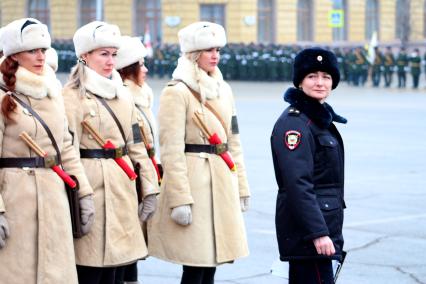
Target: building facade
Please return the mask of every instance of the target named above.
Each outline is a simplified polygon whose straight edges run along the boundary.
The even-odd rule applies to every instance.
[[[385,44],[399,43],[404,36],[412,43],[426,43],[426,0],[196,0],[30,0],[0,0],[0,22],[2,26],[17,18],[34,17],[47,24],[54,39],[71,39],[77,27],[96,19],[116,24],[120,27],[122,34],[142,36],[149,31],[152,43],[177,43],[177,30],[190,23],[201,20],[213,21],[222,24],[226,29],[229,43],[275,43],[288,44],[297,43],[340,44],[349,45],[363,43],[370,41],[372,34],[376,33],[380,43]]]

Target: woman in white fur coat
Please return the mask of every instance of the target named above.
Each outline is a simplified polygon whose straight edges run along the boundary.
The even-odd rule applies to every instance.
[[[146,82],[146,78],[148,70],[144,63],[144,58],[147,54],[146,49],[138,37],[123,36],[121,40],[121,46],[118,51],[116,61],[116,68],[122,78],[125,85],[133,97],[137,110],[137,118],[139,122],[139,126],[142,131],[143,128],[143,138],[146,149],[153,163],[159,160],[155,158],[155,144],[154,140],[156,129],[156,124],[154,115],[152,111],[153,101],[153,91]],[[129,284],[134,284],[138,283],[138,271],[137,262],[121,267],[116,271],[116,284],[124,283]],[[147,215],[142,217],[142,228],[146,232],[146,221],[150,216]],[[144,203],[139,205],[141,211],[143,209]],[[144,205],[149,207],[149,204]],[[156,165],[158,170],[158,165]]]
[[[93,221],[94,208],[92,195],[93,191],[84,173],[84,169],[72,144],[72,138],[68,130],[60,84],[53,71],[45,62],[45,50],[50,47],[50,36],[46,26],[35,19],[26,18],[14,21],[4,28],[2,37],[4,54],[0,67],[0,99],[1,103],[0,126],[0,283],[39,283],[48,284],[65,283],[78,284],[77,280],[70,213],[64,182],[50,167],[44,158],[39,157],[19,136],[24,130],[51,157],[55,156],[56,164],[59,159],[54,146],[42,124],[9,93],[14,92],[17,98],[29,106],[43,119],[55,138],[60,154],[63,168],[68,173],[77,177],[80,187],[80,206],[82,210],[83,232],[87,234]]]
[[[220,71],[217,66],[220,58],[219,49],[226,44],[225,32],[222,26],[207,22],[197,22],[186,27],[178,33],[182,55],[173,74],[173,79],[164,90],[160,98],[159,119],[160,152],[164,173],[161,192],[159,196],[159,209],[148,226],[149,244],[149,255],[183,265],[182,283],[200,284],[213,283],[216,266],[249,255],[243,216],[241,212],[248,209],[249,191],[238,130],[233,95],[229,86],[223,79]],[[220,156],[214,152],[219,149],[210,145],[208,139],[192,119],[196,112],[212,134],[216,133],[232,154],[237,170],[233,172]],[[220,116],[223,123],[205,106],[206,102],[212,106]],[[200,93],[202,104],[193,94]]]
[[[132,98],[115,69],[115,60],[121,37],[118,27],[104,22],[94,21],[78,29],[73,38],[76,54],[80,60],[71,72],[70,80],[66,85],[63,92],[70,131],[73,133],[75,147],[79,150],[89,181],[93,187],[96,215],[93,227],[89,234],[75,241],[77,269],[80,284],[114,283],[116,267],[126,265],[147,256],[147,249],[138,218],[145,219],[154,212],[158,190],[158,184],[155,170],[149,159],[147,152],[140,138],[136,109]],[[132,164],[141,164],[139,173],[142,183],[143,208],[139,212],[135,184],[115,161],[119,156],[132,168]],[[105,150],[82,125],[83,121],[88,122],[102,139],[111,141],[119,150]],[[104,104],[108,105],[116,119],[113,116]]]

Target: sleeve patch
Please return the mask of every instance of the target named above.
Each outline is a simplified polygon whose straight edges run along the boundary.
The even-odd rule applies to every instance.
[[[233,116],[232,117],[231,124],[231,128],[232,134],[239,134],[239,129],[238,125],[237,116],[235,115]]]
[[[142,136],[141,131],[139,127],[139,124],[136,123],[132,125],[133,138],[134,144],[141,143],[142,141]]]
[[[301,141],[301,133],[298,131],[294,130],[290,130],[285,133],[284,140],[286,147],[290,150],[295,150],[299,145]]]

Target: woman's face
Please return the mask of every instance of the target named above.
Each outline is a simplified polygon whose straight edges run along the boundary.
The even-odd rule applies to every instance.
[[[206,72],[209,73],[213,72],[218,64],[220,59],[220,48],[210,48],[212,49],[202,50],[200,56],[197,61],[199,68],[200,68]]]
[[[38,74],[36,75],[41,75],[43,72],[45,60],[45,53],[46,49],[44,48],[38,48],[40,49],[36,49],[20,52],[15,54],[11,56],[13,60],[17,61],[19,65],[20,66],[28,70],[33,73]]]
[[[148,70],[144,63],[144,62],[143,58],[140,62],[139,60],[140,70],[140,72],[139,72],[137,80],[139,85],[143,85],[144,81],[145,82]]]
[[[330,74],[320,71],[307,74],[301,83],[300,86],[305,94],[317,100],[322,103],[324,102],[326,98],[330,95],[332,87],[332,78]]]
[[[106,77],[110,77],[115,66],[116,62],[117,48],[109,47],[99,48],[92,51],[81,56],[86,62],[88,67],[89,67],[100,75]]]

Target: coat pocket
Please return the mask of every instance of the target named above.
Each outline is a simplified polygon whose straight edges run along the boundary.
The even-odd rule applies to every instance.
[[[330,234],[330,237],[340,233],[342,228],[343,222],[343,210],[342,205],[338,198],[334,196],[318,196],[317,200]]]

